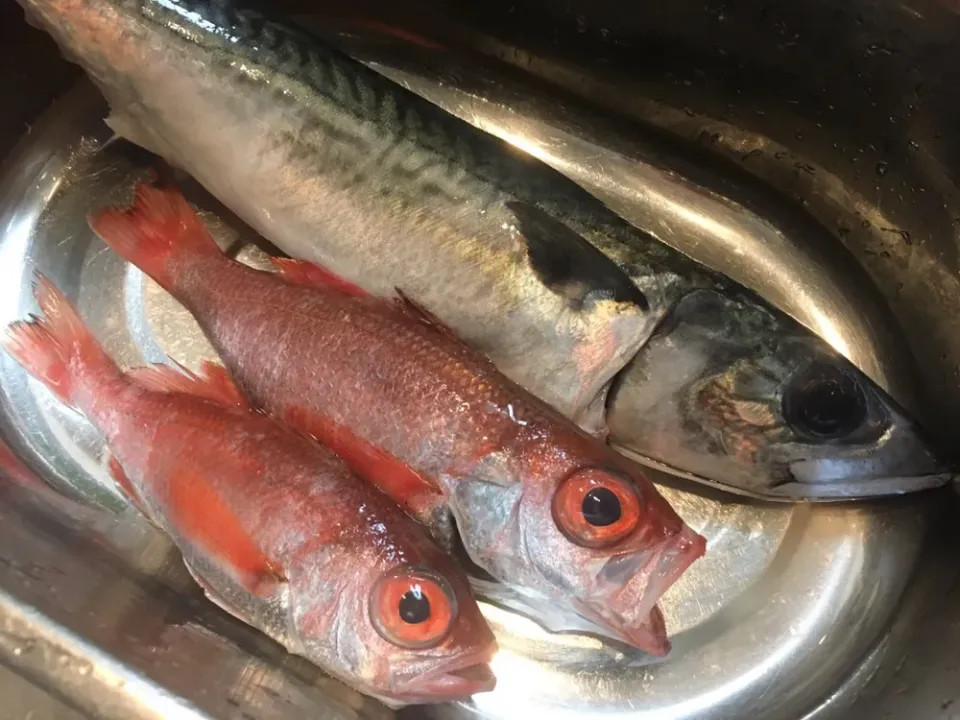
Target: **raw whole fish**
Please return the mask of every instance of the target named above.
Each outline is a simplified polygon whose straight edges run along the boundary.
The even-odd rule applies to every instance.
[[[389,296],[397,286],[492,360],[502,372],[593,433],[606,434],[620,449],[670,472],[747,494],[784,500],[859,497],[922,489],[944,483],[949,476],[914,424],[883,392],[824,342],[753,295],[637,230],[558,172],[463,122],[262,9],[237,0],[19,0],[32,20],[52,34],[67,55],[85,68],[111,104],[110,125],[118,134],[157,153],[186,171],[259,233],[290,256],[311,260],[376,295]],[[608,388],[619,372],[615,394],[607,400]]]
[[[37,299],[45,319],[11,325],[5,343],[6,350],[62,400],[80,410],[103,434],[112,452],[111,471],[123,493],[177,543],[192,574],[215,603],[361,691],[395,705],[449,700],[492,689],[495,680],[486,664],[495,652],[495,641],[472,596],[464,573],[388,498],[355,476],[331,452],[250,408],[221,367],[207,364],[202,377],[181,373],[166,365],[125,373],[106,355],[61,293],[42,277],[37,283]]]
[[[311,263],[275,258],[280,274],[258,271],[226,257],[180,192],[139,184],[130,210],[104,210],[91,217],[91,225],[105,242],[171,292],[192,312],[243,389],[260,406],[330,446],[363,476],[376,483],[442,537],[445,510],[452,511],[463,544],[473,561],[499,580],[571,605],[577,612],[635,646],[662,655],[670,648],[656,600],[704,550],[704,540],[684,524],[637,467],[497,371],[488,359],[465,344],[431,314],[402,295],[396,300],[377,297]]]

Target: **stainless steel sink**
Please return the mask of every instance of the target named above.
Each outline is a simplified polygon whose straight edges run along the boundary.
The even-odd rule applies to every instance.
[[[948,492],[837,506],[772,506],[670,488],[664,490],[688,522],[709,537],[711,552],[665,598],[664,607],[676,644],[670,659],[658,665],[594,638],[551,635],[500,607],[483,606],[503,648],[494,662],[499,688],[469,703],[403,711],[408,717],[695,718],[840,718],[851,709],[886,707],[882,688],[911,674],[911,664],[898,669],[913,636],[924,638],[923,654],[940,634],[927,610],[955,584],[958,540],[948,529],[954,497]],[[117,496],[102,466],[101,440],[77,414],[62,407],[6,358],[0,358],[0,418],[3,434],[37,472],[67,495],[0,483],[0,662],[82,712],[96,717],[380,718],[393,713],[336,682],[207,603],[182,566],[175,550]],[[666,71],[662,83],[617,75],[629,67],[622,44],[610,43],[613,70],[603,78],[608,89],[619,83],[630,103],[596,96],[597,65],[553,59],[557,47],[533,32],[524,51],[480,24],[469,3],[449,10],[451,23],[473,22],[458,38],[484,56],[524,65],[543,85],[536,92],[568,108],[610,105],[654,149],[642,160],[675,166],[656,180],[662,188],[682,181],[701,205],[746,184],[759,188],[749,212],[768,219],[808,215],[804,225],[778,224],[783,253],[756,252],[739,270],[762,286],[760,267],[780,257],[808,268],[795,284],[803,289],[803,303],[773,296],[798,317],[823,305],[841,344],[848,340],[862,366],[917,407],[923,419],[941,431],[960,405],[960,383],[944,381],[943,367],[960,367],[960,344],[947,303],[960,297],[960,280],[953,266],[960,198],[952,187],[949,147],[917,144],[923,160],[900,163],[892,152],[871,191],[819,145],[832,128],[828,114],[816,121],[815,146],[800,129],[788,134],[754,121],[734,101],[723,118],[707,106],[694,110],[683,79]],[[121,200],[152,160],[141,151],[110,139],[101,99],[43,36],[24,28],[17,6],[0,9],[9,68],[25,68],[0,80],[0,156],[20,141],[0,173],[0,324],[30,312],[31,272],[39,267],[71,295],[115,357],[130,365],[171,356],[189,366],[212,353],[188,315],[140,273],[106,250],[87,230],[84,217],[91,207]],[[501,16],[506,29],[544,13],[558,29],[573,21],[573,49],[618,36],[590,23],[612,9],[596,2],[569,16],[546,3],[491,4],[488,19]],[[252,265],[264,262],[245,226],[195,187],[193,198],[224,240]],[[885,177],[937,194],[937,211],[921,221],[901,207],[890,218]],[[935,51],[945,29],[924,24],[948,12],[933,0],[917,10],[909,41]],[[367,59],[438,101],[436,78],[368,54]],[[656,11],[650,19],[665,36],[705,43],[704,27],[685,27],[673,12]],[[906,33],[888,18],[904,10],[872,4],[861,9],[877,33]],[[723,265],[724,254],[707,233],[683,249],[711,264]],[[780,7],[769,12],[805,22],[835,10],[824,2],[801,12]],[[619,172],[630,178],[631,145],[619,148]],[[795,159],[796,178],[778,171],[782,151]],[[636,206],[623,194],[606,198],[626,215]],[[723,58],[734,52],[743,35],[731,31],[727,40]],[[703,166],[692,164],[684,149],[697,144]],[[554,146],[562,172],[570,142]],[[788,93],[780,111],[785,118],[795,109]],[[752,100],[755,118],[774,112]],[[746,224],[742,242],[761,246]],[[537,105],[517,107],[536,121]],[[715,17],[716,7],[686,9]],[[344,43],[361,55],[372,46]],[[14,684],[0,674],[0,692]]]

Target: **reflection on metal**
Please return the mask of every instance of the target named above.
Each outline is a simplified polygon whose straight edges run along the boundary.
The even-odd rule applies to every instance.
[[[929,511],[929,498],[839,507],[742,504],[675,490],[663,479],[663,490],[683,517],[708,539],[709,553],[667,593],[663,605],[675,647],[667,661],[652,666],[628,650],[587,637],[549,635],[532,623],[495,607],[484,607],[502,647],[494,663],[500,686],[468,703],[430,709],[437,717],[665,718],[706,720],[754,715],[772,720],[822,716],[817,708],[832,694],[831,708],[856,695],[871,674],[860,669],[877,656],[914,588]],[[381,717],[379,708],[281,651],[277,646],[204,604],[167,544],[133,515],[122,516],[89,543],[90,534],[61,518],[40,517],[5,499],[0,505],[0,610],[18,622],[32,606],[37,628],[19,636],[55,638],[65,627],[64,648],[81,637],[90,651],[109,654],[111,672],[142,673],[154,686],[119,682],[95,686],[121,709],[141,701],[125,694],[164,691],[217,717],[233,716],[236,701],[253,717]],[[74,299],[100,339],[119,361],[132,366],[167,354],[190,368],[213,353],[189,314],[158,287],[105,248],[88,230],[84,216],[94,206],[127,200],[133,178],[145,172],[145,157],[124,143],[105,144],[104,110],[85,81],[36,125],[0,184],[0,323],[34,310],[29,290],[33,269],[38,267]],[[106,505],[119,503],[101,463],[102,443],[81,416],[63,407],[5,357],[0,360],[4,433],[44,475]],[[250,232],[194,187],[194,197],[221,242],[235,246],[244,260],[254,265],[264,260],[246,241]],[[85,708],[87,687],[59,682],[56,654],[34,656],[25,672],[56,685]],[[13,647],[3,651],[3,662],[24,663]],[[23,580],[23,566],[41,580]]]
[[[469,62],[450,53],[437,62],[413,58],[413,53],[391,47],[391,43],[348,34],[337,39],[347,53],[455,115],[533,155],[580,184],[629,221],[692,258],[719,271],[756,292],[822,337],[907,408],[916,410],[912,357],[894,328],[891,313],[865,273],[815,221],[745,179],[716,176],[643,140],[635,131],[628,135],[585,111],[513,81],[510,73],[492,73],[471,57]],[[313,17],[303,23],[321,31],[320,23]]]

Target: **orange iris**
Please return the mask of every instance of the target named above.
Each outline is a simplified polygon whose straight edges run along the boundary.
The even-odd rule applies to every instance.
[[[438,644],[448,633],[456,617],[457,610],[454,595],[445,581],[440,577],[429,572],[413,569],[404,569],[389,574],[380,579],[374,589],[371,608],[372,619],[377,630],[385,639],[398,645],[410,648],[422,648]]]
[[[554,518],[561,530],[574,542],[584,547],[601,548],[616,544],[634,532],[639,523],[642,510],[640,500],[632,483],[608,470],[596,468],[586,468],[575,472],[561,482],[554,496],[553,505]]]

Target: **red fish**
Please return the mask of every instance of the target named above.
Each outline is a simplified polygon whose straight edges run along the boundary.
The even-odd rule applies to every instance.
[[[45,319],[11,325],[4,345],[10,354],[65,402],[79,409],[102,432],[112,452],[111,471],[124,494],[176,542],[189,569],[210,598],[225,609],[359,690],[396,704],[449,700],[492,689],[494,680],[486,664],[495,652],[495,641],[470,592],[467,577],[394,502],[354,475],[333,453],[264,415],[252,411],[223,368],[208,363],[199,376],[161,366],[125,373],[107,355],[60,292],[41,277],[35,291]]]
[[[470,558],[498,580],[568,605],[609,633],[656,655],[670,649],[656,600],[705,549],[705,540],[686,526],[639,469],[498,372],[486,357],[466,346],[436,318],[401,295],[398,299],[378,298],[310,263],[286,259],[274,261],[280,275],[253,270],[224,256],[180,192],[139,185],[132,209],[104,211],[90,218],[92,227],[109,245],[171,292],[192,312],[239,383],[256,404],[333,448],[353,469],[382,488],[437,532],[444,507],[451,511]]]

